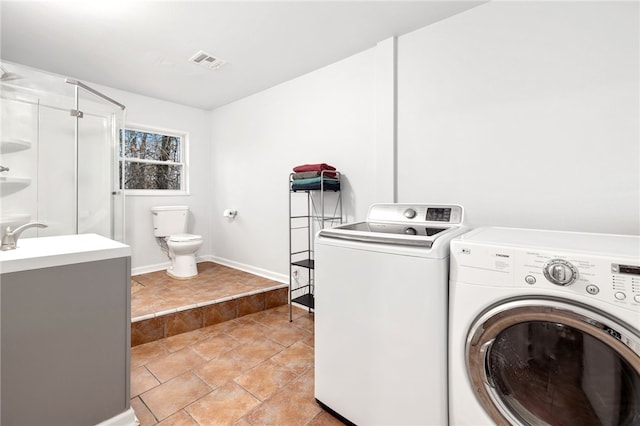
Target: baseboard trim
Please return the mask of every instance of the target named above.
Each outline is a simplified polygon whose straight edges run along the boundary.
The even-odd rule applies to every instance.
[[[197,256],[196,259],[197,263],[208,261],[216,263],[236,269],[278,282],[285,284],[289,284],[289,277],[286,275],[277,273],[264,269],[226,259],[210,255],[203,256]],[[171,262],[165,262],[163,263],[132,268],[132,276],[164,270],[171,266]]]
[[[139,267],[132,268],[131,272],[132,276],[164,270],[171,266],[171,262],[165,262],[165,263],[150,265]]]
[[[213,262],[259,276],[278,282],[285,284],[289,284],[289,279],[288,275],[281,274],[261,268],[226,259],[211,255],[201,257],[203,261],[209,261]]]

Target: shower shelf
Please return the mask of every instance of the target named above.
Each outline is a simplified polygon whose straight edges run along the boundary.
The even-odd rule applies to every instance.
[[[0,230],[4,230],[8,226],[15,228],[16,227],[29,222],[31,219],[31,214],[8,214],[0,217]]]
[[[32,144],[30,141],[19,139],[9,139],[7,140],[2,140],[0,144],[0,152],[4,154],[9,153],[30,149]]]
[[[2,176],[0,179],[0,190],[2,195],[7,195],[29,186],[31,182],[31,178],[12,177],[8,177]]]

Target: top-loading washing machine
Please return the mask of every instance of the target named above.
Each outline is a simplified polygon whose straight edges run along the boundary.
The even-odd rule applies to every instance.
[[[450,424],[455,425],[640,425],[640,237],[490,227],[476,229],[451,241],[449,386]]]
[[[463,224],[463,207],[456,205],[416,204],[377,204],[370,207],[366,221],[338,226],[320,231],[315,241],[315,395],[318,402],[347,421],[363,425],[443,425],[447,423],[447,339],[447,298],[450,240],[468,230]]]

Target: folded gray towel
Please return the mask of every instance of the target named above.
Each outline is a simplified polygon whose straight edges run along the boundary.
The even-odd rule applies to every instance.
[[[318,177],[320,176],[320,172],[316,171],[304,171],[306,172],[301,172],[293,173],[293,179],[304,179]]]

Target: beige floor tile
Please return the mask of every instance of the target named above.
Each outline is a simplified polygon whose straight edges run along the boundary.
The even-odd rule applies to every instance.
[[[200,341],[192,345],[191,348],[202,357],[208,359],[208,360],[216,358],[226,353],[240,345],[240,342],[229,335],[225,333],[220,333]]]
[[[261,324],[265,325],[269,327],[277,327],[290,325],[288,312],[278,312],[270,309],[255,314],[252,318],[255,321]]]
[[[295,370],[285,365],[276,363],[270,360],[267,360],[233,380],[240,385],[254,396],[263,401],[297,377]]]
[[[228,353],[231,356],[244,362],[251,367],[255,366],[283,350],[283,346],[277,343],[262,337],[260,337],[251,342],[244,343]]]
[[[201,331],[203,329],[199,329],[172,336],[164,339],[164,345],[169,352],[175,352],[200,341],[208,337],[207,335]]]
[[[206,360],[188,347],[183,349],[165,357],[149,362],[146,366],[155,377],[163,383],[183,373],[204,363]]]
[[[343,424],[323,410],[315,401],[313,372],[314,316],[305,309],[293,307],[293,322],[289,323],[289,305],[283,305],[132,348],[131,404],[143,426],[162,425],[207,426],[220,424],[242,426],[271,425],[295,426],[299,425],[336,426]],[[171,308],[170,303],[194,304],[214,300],[261,288],[275,287],[278,283],[210,262],[198,263],[199,276],[191,280],[173,280],[163,271],[137,276],[132,284],[132,298],[137,306],[146,309]]]
[[[156,387],[145,393],[140,396],[141,399],[158,420],[163,420],[173,414],[206,395],[211,391],[210,387],[192,373],[188,372]]]
[[[307,426],[341,426],[345,424],[325,411],[322,411],[308,423]]]
[[[314,381],[311,372],[308,372],[296,379],[279,392],[275,394],[246,416],[250,423],[257,425],[305,425],[321,412],[321,408],[315,401],[313,394]]]
[[[159,358],[160,358],[170,355],[164,344],[164,341],[156,341],[136,346],[131,349],[131,367],[132,369],[138,366],[147,364],[147,363]]]
[[[200,330],[204,335],[209,337],[223,333],[226,333],[240,325],[244,324],[245,319],[241,318],[237,318],[212,325],[204,327]]]
[[[239,376],[253,367],[254,366],[245,360],[233,356],[233,351],[232,351],[199,367],[194,370],[195,373],[212,388],[217,388]]]
[[[301,342],[297,342],[272,357],[271,360],[281,365],[283,365],[294,370],[297,374],[301,374],[306,370],[312,369],[314,365],[314,349]]]
[[[246,414],[246,413],[261,402],[234,382],[230,382],[225,385],[213,391],[201,399],[188,406],[186,410],[196,421],[202,425],[225,425],[232,424]]]
[[[132,279],[130,282],[131,284],[131,291],[132,295],[145,288],[142,284]]]
[[[147,369],[144,365],[131,369],[131,396],[132,398],[141,394],[159,385],[160,383]]]
[[[260,289],[270,288],[279,285],[280,283],[217,264],[210,262],[202,262],[197,265],[199,274],[196,278],[185,280],[179,280],[168,277],[165,271],[159,271],[145,274],[137,275],[132,278],[132,288],[131,309],[133,318],[162,311],[199,303],[203,303],[231,296],[236,296]]]
[[[232,329],[228,330],[228,334],[234,338],[244,343],[252,342],[261,337],[265,335],[269,330],[269,328],[261,324],[251,321],[247,321],[243,324],[240,324]]]
[[[140,423],[140,426],[152,426],[157,424],[156,418],[138,396],[135,398],[131,399],[130,403],[131,407],[134,411],[137,418]]]
[[[270,328],[265,334],[266,337],[284,346],[289,346],[308,337],[311,333],[292,324],[287,322],[286,324]]]
[[[313,348],[315,347],[315,337],[313,333],[311,333],[308,337],[302,340],[302,344],[303,343]]]
[[[161,421],[157,426],[200,426],[186,411],[182,410]]]
[[[297,327],[304,329],[312,333],[314,332],[314,319],[313,315],[310,315],[306,313],[305,314],[295,318],[292,324],[296,326]]]

